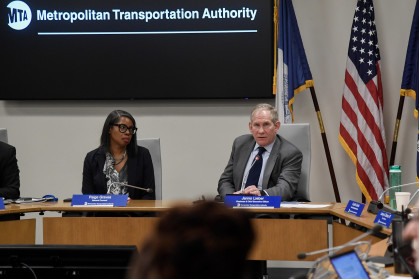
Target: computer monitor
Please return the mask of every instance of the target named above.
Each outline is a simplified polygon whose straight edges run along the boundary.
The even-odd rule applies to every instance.
[[[124,278],[129,266],[132,256],[137,253],[137,246],[93,245],[0,245],[0,270],[1,278],[102,278],[109,278],[109,276],[116,276],[113,278]]]
[[[212,99],[273,98],[272,90],[274,67],[274,1],[270,0],[176,0],[122,0],[38,0],[0,1],[0,69],[2,73],[2,88],[0,92],[0,100],[84,100],[185,99]]]

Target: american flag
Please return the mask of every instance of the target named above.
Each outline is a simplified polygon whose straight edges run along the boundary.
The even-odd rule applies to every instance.
[[[359,0],[355,11],[350,39],[345,77],[345,83],[342,101],[342,113],[341,117],[339,139],[342,145],[356,166],[356,180],[362,192],[368,201],[376,200],[388,186],[388,164],[385,143],[385,133],[383,121],[383,95],[381,83],[380,64],[380,57],[375,22],[373,0]]]

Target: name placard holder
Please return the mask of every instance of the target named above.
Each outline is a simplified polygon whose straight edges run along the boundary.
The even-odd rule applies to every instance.
[[[2,198],[0,196],[0,210],[4,210],[5,208],[5,206]]]
[[[225,200],[225,205],[230,207],[237,208],[280,208],[281,200],[281,196],[258,196],[230,195],[226,195]]]
[[[72,200],[71,206],[76,207],[87,207],[91,206],[112,207],[125,207],[127,204],[128,199],[128,195],[73,195]]]
[[[375,223],[382,225],[388,228],[389,228],[394,217],[394,215],[390,213],[383,211],[379,210],[375,219],[374,222]]]
[[[347,208],[346,206],[345,212],[355,215],[358,217],[360,217],[363,210],[365,206],[365,204],[360,203],[350,200],[348,203]]]

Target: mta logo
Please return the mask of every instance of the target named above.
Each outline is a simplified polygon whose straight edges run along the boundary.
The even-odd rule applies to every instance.
[[[9,19],[8,25],[12,28],[16,30],[21,30],[26,28],[30,23],[32,18],[32,14],[30,9],[28,5],[25,3],[21,1],[12,1],[14,2],[10,2],[7,8],[9,8],[8,15],[8,21]]]

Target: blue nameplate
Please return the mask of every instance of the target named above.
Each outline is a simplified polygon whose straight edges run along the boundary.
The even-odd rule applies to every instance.
[[[365,204],[360,203],[350,200],[345,210],[345,212],[353,214],[357,216],[358,217],[360,217],[365,205]]]
[[[5,209],[4,201],[3,203],[3,198],[0,197],[0,210],[4,209],[3,210]]]
[[[78,207],[82,206],[85,207],[91,206],[114,207],[123,207],[127,205],[128,195],[73,195],[72,200],[71,206]]]
[[[376,223],[384,226],[388,228],[390,227],[392,220],[394,217],[394,215],[390,213],[383,211],[379,210],[379,211],[374,221],[374,223]]]
[[[281,200],[281,196],[254,196],[234,195],[226,195],[225,200],[225,205],[236,208],[238,207],[242,208],[246,207],[247,208],[280,208]]]

